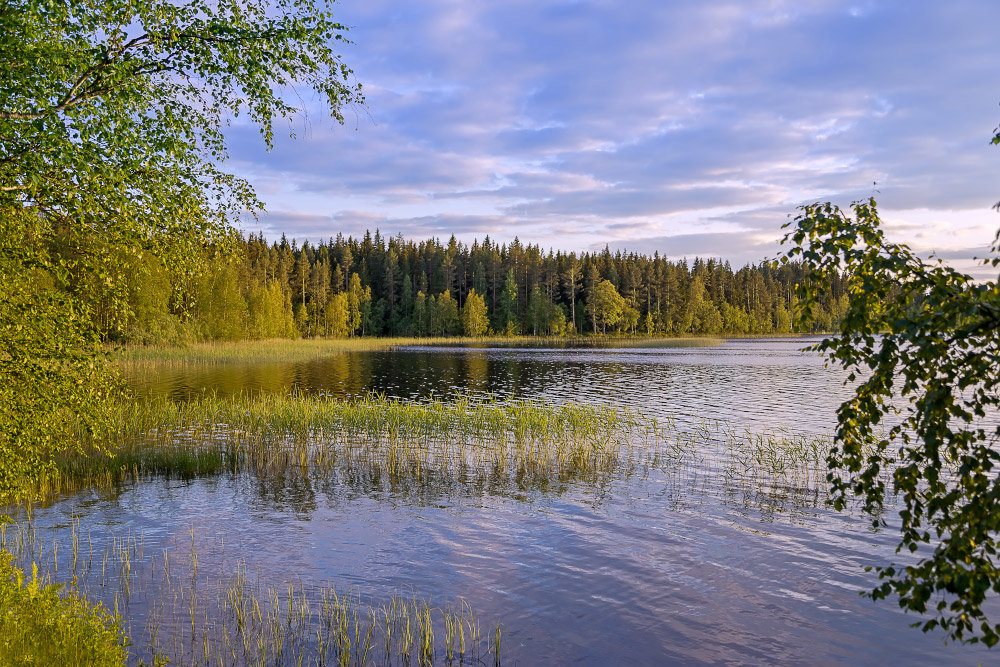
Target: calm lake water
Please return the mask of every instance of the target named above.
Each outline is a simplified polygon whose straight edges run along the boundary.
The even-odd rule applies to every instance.
[[[944,645],[940,637],[907,627],[918,619],[900,612],[893,601],[873,602],[858,595],[874,581],[862,568],[894,559],[895,533],[873,531],[861,513],[836,513],[824,507],[824,487],[811,476],[755,486],[729,468],[713,444],[724,433],[759,433],[783,429],[817,435],[831,433],[836,406],[849,395],[841,372],[803,349],[808,339],[730,340],[717,347],[593,349],[485,348],[417,348],[345,354],[302,364],[214,365],[131,379],[139,394],[168,394],[180,400],[205,390],[283,392],[296,388],[343,398],[375,392],[406,399],[447,398],[463,395],[534,398],[549,402],[602,402],[638,410],[705,434],[704,451],[601,483],[565,482],[545,490],[423,487],[386,492],[339,480],[300,477],[268,480],[223,476],[191,481],[161,480],[129,487],[113,494],[81,493],[34,512],[38,534],[65,541],[75,516],[93,543],[140,534],[146,559],[167,554],[179,563],[195,544],[198,554],[198,575],[209,588],[230,575],[240,563],[264,582],[312,582],[333,585],[377,604],[400,590],[443,603],[466,599],[486,626],[502,620],[505,664],[969,664],[997,662],[999,655],[982,648]],[[139,596],[131,611],[138,637],[149,613]]]

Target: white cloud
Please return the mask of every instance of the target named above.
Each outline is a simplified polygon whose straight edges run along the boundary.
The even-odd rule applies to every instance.
[[[999,118],[994,73],[1000,46],[993,33],[1000,11],[997,2],[802,2],[771,0],[700,3],[647,0],[630,3],[515,0],[504,2],[346,0],[336,6],[356,43],[343,52],[367,91],[370,107],[342,128],[313,107],[306,122],[294,121],[299,141],[279,140],[272,154],[262,152],[256,130],[237,125],[232,130],[234,169],[250,178],[273,209],[267,233],[306,237],[329,225],[325,236],[378,224],[386,234],[469,233],[486,230],[501,241],[515,237],[572,250],[621,240],[652,249],[664,239],[710,256],[750,257],[780,236],[780,226],[801,202],[832,199],[843,205],[877,191],[893,235],[923,248],[973,248],[992,239],[989,208],[1000,195],[992,175],[1000,155],[986,143]]]

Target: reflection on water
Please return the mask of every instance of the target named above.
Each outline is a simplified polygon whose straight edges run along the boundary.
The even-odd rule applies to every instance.
[[[542,398],[554,402],[606,402],[689,421],[718,420],[764,428],[786,425],[801,431],[824,433],[834,424],[833,409],[850,394],[837,370],[826,368],[821,357],[801,350],[814,339],[801,339],[730,340],[717,347],[667,348],[583,348],[569,349],[448,347],[428,348],[416,347],[374,352],[348,352],[309,362],[245,364],[241,363],[159,368],[152,371],[137,371],[128,379],[139,394],[164,394],[182,400],[207,390],[225,395],[242,392],[284,392],[297,389],[343,398],[375,392],[404,399],[465,395]]]
[[[205,390],[283,392],[295,388],[342,397],[378,392],[402,398],[450,397],[466,394],[610,403],[676,419],[678,431],[700,434],[681,448],[640,451],[627,473],[608,478],[556,480],[550,487],[473,484],[451,477],[391,487],[336,472],[304,474],[292,467],[277,476],[231,475],[186,481],[154,479],[103,497],[88,491],[34,512],[39,533],[65,542],[72,517],[80,516],[94,543],[130,531],[143,534],[147,553],[174,554],[179,564],[193,541],[210,543],[199,556],[198,573],[209,581],[230,576],[241,561],[273,585],[298,579],[332,584],[377,602],[402,589],[444,604],[464,597],[487,624],[503,620],[506,660],[526,664],[766,663],[771,664],[925,664],[989,662],[993,656],[983,648],[943,645],[939,635],[922,635],[891,602],[873,604],[857,594],[874,583],[862,566],[894,558],[894,532],[872,532],[863,516],[830,512],[815,465],[774,474],[755,468],[752,434],[784,426],[797,432],[826,433],[834,422],[834,409],[847,395],[842,375],[802,349],[806,340],[728,341],[716,348],[656,349],[413,349],[340,355],[305,364],[203,367],[168,371],[159,377],[131,379],[140,393],[166,393],[181,399]],[[749,433],[737,449],[731,434]],[[135,609],[138,620],[146,614],[140,599]],[[95,592],[109,600],[110,589]]]

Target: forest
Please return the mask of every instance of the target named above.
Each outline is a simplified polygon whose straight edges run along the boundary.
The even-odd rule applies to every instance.
[[[507,245],[485,238],[466,245],[452,236],[446,243],[433,239],[417,242],[399,236],[386,238],[377,230],[358,239],[340,234],[321,244],[285,239],[270,243],[261,235],[233,235],[228,241],[205,246],[199,261],[185,262],[181,270],[153,257],[123,257],[116,263],[121,279],[112,282],[126,293],[114,296],[101,282],[76,280],[78,293],[89,302],[104,340],[132,344],[178,344],[196,341],[307,337],[497,335],[616,335],[769,334],[833,330],[847,306],[847,285],[842,276],[836,276],[807,326],[796,320],[795,286],[803,280],[802,264],[765,262],[736,269],[717,259],[671,260],[661,256],[609,251],[575,253],[549,250],[515,239]]]

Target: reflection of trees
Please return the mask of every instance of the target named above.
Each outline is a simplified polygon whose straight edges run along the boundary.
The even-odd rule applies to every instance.
[[[293,388],[305,391],[317,391],[331,396],[344,397],[367,393],[372,383],[372,360],[370,354],[354,352],[342,352],[315,361],[296,364],[296,380]]]
[[[485,392],[489,391],[489,361],[485,354],[477,353],[468,353],[460,356],[464,357],[466,373],[465,374],[466,379],[465,386],[469,392]]]
[[[169,396],[172,400],[186,401],[210,391],[222,396],[230,396],[248,392],[285,393],[296,384],[296,369],[293,364],[266,362],[234,362],[230,363],[194,363],[167,367],[157,366],[139,367],[126,370],[123,374],[128,384],[140,394],[155,396]]]
[[[443,351],[410,351],[343,352],[309,362],[275,362],[190,364],[167,368],[138,368],[128,374],[129,383],[144,395],[167,395],[174,400],[187,401],[214,390],[221,398],[249,392],[284,394],[294,389],[341,398],[363,396],[373,392],[399,398],[458,396],[473,393],[507,396],[528,396],[570,383],[606,385],[608,378],[621,378],[624,386],[633,384],[638,372],[644,379],[650,375],[636,365],[589,357],[584,361],[561,359],[555,361],[533,353],[515,352],[504,354],[472,348]],[[586,396],[579,394],[570,398],[586,400]]]
[[[562,496],[568,494],[581,494],[595,504],[616,495],[614,489],[624,483],[647,474],[649,469],[631,461],[612,471],[563,470],[553,475],[523,467],[512,470],[502,465],[485,467],[459,466],[450,469],[427,467],[416,476],[412,471],[392,473],[377,462],[365,462],[342,459],[337,466],[274,466],[267,469],[246,468],[228,477],[238,490],[256,501],[264,508],[282,513],[292,513],[305,520],[316,510],[322,496],[328,505],[337,505],[342,499],[362,496],[382,500],[391,499],[415,506],[432,505],[444,500],[495,497],[526,501],[538,496]],[[223,477],[199,479],[199,484],[219,484]],[[127,487],[121,486],[107,490],[112,496],[120,496]]]
[[[764,523],[773,523],[778,517],[795,518],[810,516],[824,507],[827,496],[826,489],[816,486],[812,488],[778,483],[750,483],[744,480],[726,478],[723,488],[724,492],[722,498],[725,503],[746,518],[757,519]]]
[[[310,516],[317,508],[317,495],[314,487],[315,481],[308,472],[291,468],[287,468],[263,474],[249,472],[247,478],[250,483],[247,490],[267,508],[282,513],[294,513],[299,519],[308,520]]]
[[[635,465],[620,469],[616,475],[600,475],[572,470],[553,476],[523,474],[511,476],[499,468],[480,470],[468,468],[456,474],[442,470],[428,470],[419,479],[408,475],[392,475],[376,467],[353,467],[309,473],[311,488],[325,497],[328,504],[337,505],[341,499],[362,496],[383,500],[389,499],[417,506],[433,505],[446,500],[464,499],[503,498],[529,502],[537,496],[562,496],[568,494],[581,494],[593,503],[614,496],[613,488],[643,474],[643,469]],[[288,478],[284,476],[276,483],[281,484]]]
[[[562,495],[571,488],[569,484],[547,484],[542,488],[533,488],[513,484],[504,476],[474,475],[459,477],[433,472],[420,481],[410,478],[382,475],[375,471],[350,470],[322,476],[316,483],[331,504],[336,504],[341,497],[366,496],[379,499],[389,499],[417,506],[433,505],[445,500],[464,499],[481,499],[487,497],[497,497],[527,500],[534,493]]]

